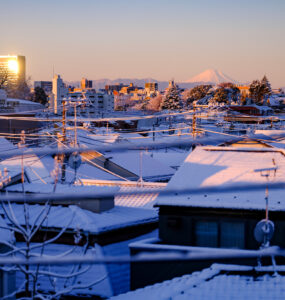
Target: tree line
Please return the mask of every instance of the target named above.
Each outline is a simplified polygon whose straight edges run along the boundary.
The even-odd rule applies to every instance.
[[[215,87],[209,84],[195,86],[191,89],[181,92],[176,84],[175,84],[167,89],[164,95],[159,94],[148,100],[144,101],[140,108],[154,111],[165,110],[177,110],[190,107],[197,102],[204,99],[207,104],[211,102],[213,103],[229,105],[233,103],[243,105],[249,105],[253,104],[260,105],[266,105],[269,97],[272,93],[271,84],[265,75],[261,80],[253,80],[248,89],[248,93],[241,93],[239,88],[234,84],[229,82],[227,83],[222,83]]]

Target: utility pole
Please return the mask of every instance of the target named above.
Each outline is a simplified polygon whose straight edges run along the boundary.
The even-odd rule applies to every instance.
[[[194,139],[195,139],[196,133],[196,108],[194,104],[193,107],[193,111],[192,126],[192,134]]]
[[[18,147],[22,150],[21,161],[21,176],[22,190],[24,193],[24,155],[23,151],[24,153],[25,142],[25,132],[23,129],[21,132],[21,138],[19,144],[18,142]]]
[[[63,142],[66,142],[66,102],[64,99],[62,102],[63,107],[62,112],[62,134]]]
[[[63,144],[66,144],[66,102],[64,99],[62,102],[63,107],[62,110],[62,135],[61,139]],[[65,156],[64,152],[61,156],[62,164],[62,171],[61,182],[64,183],[66,179],[66,165],[65,160]]]
[[[77,147],[77,114],[76,105],[76,101],[74,104],[74,147]]]

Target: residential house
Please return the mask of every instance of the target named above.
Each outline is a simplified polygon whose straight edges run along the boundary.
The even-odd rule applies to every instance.
[[[285,174],[285,158],[283,150],[274,148],[206,147],[196,147],[194,151],[190,154],[169,182],[162,195],[159,195],[156,201],[156,205],[159,209],[159,238],[142,241],[130,245],[132,256],[142,252],[151,253],[159,251],[181,253],[221,253],[239,250],[240,252],[257,250],[262,244],[254,238],[255,228],[258,222],[266,218],[265,188],[260,190],[240,190],[241,185],[266,184],[284,182]],[[133,263],[131,281],[133,289],[202,269],[209,266],[216,261],[210,259],[206,261],[161,263]],[[275,231],[270,244],[285,248],[284,234],[285,226],[285,204],[282,190],[273,190],[269,188],[268,207],[269,219],[275,224]],[[232,187],[236,188],[226,192],[206,192],[194,193],[195,189]],[[252,264],[257,261],[237,259],[235,263]],[[230,260],[222,260],[222,263],[229,263]],[[193,189],[192,193],[186,190]],[[279,262],[283,261],[279,258]]]

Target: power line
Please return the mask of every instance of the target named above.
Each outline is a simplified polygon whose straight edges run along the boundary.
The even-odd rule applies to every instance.
[[[82,256],[74,255],[66,257],[55,258],[42,256],[28,259],[20,258],[9,258],[11,257],[0,258],[0,265],[55,265],[78,264],[116,264],[135,263],[158,262],[184,262],[202,260],[204,260],[238,259],[236,258],[245,259],[255,258],[257,259],[266,257],[270,258],[278,256],[285,257],[285,251],[276,246],[274,247],[270,247],[258,250],[247,250],[225,249],[221,249],[224,251],[207,251],[197,252],[192,250],[187,251],[185,248],[182,253],[177,253],[161,251],[157,251],[154,253],[147,253],[137,254],[130,257],[128,256],[107,256],[101,257],[89,255]]]
[[[157,142],[157,141],[146,142],[142,142],[138,145],[132,144],[126,142],[114,145],[112,144],[100,145],[95,145],[91,147],[72,147],[68,149],[51,149],[33,148],[34,154],[42,155],[43,154],[57,154],[64,153],[66,154],[76,152],[84,152],[95,151],[102,152],[106,151],[119,152],[123,152],[131,150],[156,149],[161,149],[173,147],[190,147],[194,144],[202,144],[206,145],[210,143],[215,143],[224,142],[226,138],[209,137],[201,138],[194,140],[193,139],[170,141]],[[6,153],[1,154],[2,158],[9,157],[16,155],[22,155],[22,150],[16,149]],[[239,136],[231,140],[239,140],[243,138],[249,138],[247,137],[243,137]],[[281,149],[278,150],[281,151]]]
[[[279,182],[269,183],[265,183],[247,184],[240,185],[218,186],[199,187],[197,188],[170,189],[153,188],[140,190],[130,191],[124,191],[108,192],[110,191],[100,192],[96,191],[82,192],[80,194],[72,193],[68,193],[60,194],[62,193],[42,194],[4,194],[0,196],[0,201],[9,202],[16,202],[20,203],[24,202],[32,204],[37,204],[40,202],[53,201],[77,200],[81,199],[88,200],[100,199],[101,200],[116,196],[137,195],[142,195],[152,193],[159,193],[160,196],[165,196],[170,195],[174,196],[190,195],[188,194],[194,195],[216,193],[227,193],[236,191],[241,192],[247,192],[252,191],[265,190],[267,187],[271,190],[284,190],[285,186],[285,182]],[[187,201],[192,202],[188,199]]]

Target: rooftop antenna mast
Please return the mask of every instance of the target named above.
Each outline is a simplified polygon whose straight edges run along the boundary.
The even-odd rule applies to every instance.
[[[143,160],[142,162],[143,158],[143,154],[142,150],[140,150],[140,154],[139,158],[140,160],[139,164],[140,162],[139,167],[140,165],[139,172],[140,175],[139,180],[139,185],[142,186],[143,186],[143,179],[142,170]]]
[[[77,152],[73,152],[70,156],[68,163],[71,168],[74,169],[74,178],[73,183],[75,183],[77,179],[77,170],[80,166],[82,161],[81,158],[80,154]],[[74,146],[75,148],[78,147],[77,136],[77,113],[76,108],[77,102],[75,102],[74,105]]]
[[[255,228],[254,233],[255,238],[258,242],[262,243],[262,247],[269,247],[270,243],[271,238],[272,239],[274,232],[274,223],[270,220],[269,219],[269,206],[268,208],[269,196],[268,185],[270,173],[273,172],[275,177],[278,168],[275,164],[275,160],[273,158],[273,161],[274,167],[268,168],[263,168],[254,170],[254,172],[260,172],[261,176],[266,178],[267,186],[266,184],[265,195],[265,219],[262,220],[258,222]]]
[[[21,160],[21,178],[22,188],[22,192],[24,192],[24,181],[25,177],[24,172],[24,155],[25,139],[25,132],[23,129],[21,132],[20,138],[20,142],[18,144],[19,149],[23,150],[22,151]]]
[[[74,106],[74,147],[77,147],[77,110],[76,106],[77,104],[75,101]]]
[[[61,139],[63,144],[65,145],[66,143],[66,102],[65,98],[62,102],[62,135]],[[66,179],[66,158],[65,154],[63,154],[61,155],[62,165],[62,174],[61,179],[62,183],[64,183]]]

